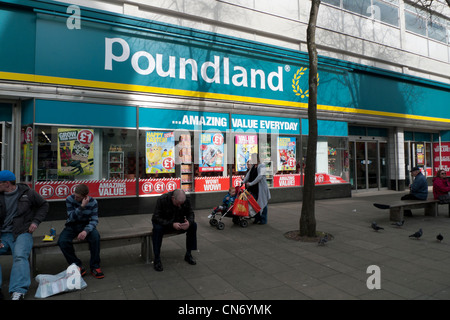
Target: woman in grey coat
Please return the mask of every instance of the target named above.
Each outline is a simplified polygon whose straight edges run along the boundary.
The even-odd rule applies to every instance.
[[[257,201],[259,205],[262,209],[255,217],[255,223],[266,224],[267,222],[268,201],[270,200],[271,196],[266,180],[266,171],[265,164],[259,163],[257,154],[252,154],[249,161],[250,167],[245,177],[243,182],[246,186],[246,188],[254,197]]]

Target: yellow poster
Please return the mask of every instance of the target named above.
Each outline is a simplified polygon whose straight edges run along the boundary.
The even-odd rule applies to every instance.
[[[87,129],[76,129],[58,128],[58,157],[57,161],[58,165],[58,175],[62,176],[73,175],[92,175],[94,172],[94,161],[93,157],[94,151],[94,134],[93,130]]]

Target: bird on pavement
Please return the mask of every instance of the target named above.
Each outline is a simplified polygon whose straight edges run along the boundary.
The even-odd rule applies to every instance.
[[[372,222],[371,226],[375,231],[384,230],[384,228],[383,228],[379,226],[378,226],[376,222]]]
[[[403,226],[405,221],[403,220],[401,221],[397,221],[397,222],[390,224],[398,227],[399,227]]]
[[[408,237],[410,238],[414,238],[418,239],[422,236],[423,232],[421,228],[420,227],[419,231],[418,231],[413,234]]]
[[[318,245],[322,245],[321,246],[325,245],[326,241],[327,243],[329,239],[328,237],[328,234],[325,234],[325,236],[320,238],[319,237]]]
[[[442,234],[440,232],[436,237],[436,239],[440,242],[442,242],[443,238]]]

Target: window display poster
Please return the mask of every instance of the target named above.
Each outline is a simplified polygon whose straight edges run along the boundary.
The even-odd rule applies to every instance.
[[[236,159],[236,171],[247,171],[247,162],[249,161],[251,154],[258,154],[258,141],[256,135],[235,135]]]
[[[290,171],[288,170],[295,171],[296,169],[296,137],[278,137],[277,145],[278,157],[278,165],[277,170],[280,171]]]
[[[224,147],[224,136],[220,133],[203,133],[200,135],[199,154],[199,172],[222,172],[224,169],[223,165]]]
[[[90,129],[58,128],[58,139],[57,170],[59,176],[76,175],[92,175],[94,172],[94,131]]]
[[[424,150],[424,145],[422,144],[417,144],[416,147],[416,153],[417,165],[423,165],[425,164],[424,159],[425,159]]]
[[[147,131],[146,134],[146,142],[145,146],[146,154],[146,174],[171,173],[175,172],[174,148],[175,150],[174,132],[169,132]]]

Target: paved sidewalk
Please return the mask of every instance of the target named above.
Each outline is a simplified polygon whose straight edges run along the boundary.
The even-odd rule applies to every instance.
[[[299,228],[301,202],[274,204],[269,205],[269,223],[265,225],[249,225],[246,229],[233,225],[231,219],[225,219],[225,229],[221,231],[210,226],[208,218],[209,210],[196,210],[196,219],[198,223],[198,252],[193,253],[197,261],[197,266],[188,265],[184,260],[185,236],[181,235],[164,239],[162,251],[163,272],[156,272],[151,265],[144,264],[139,257],[140,245],[133,245],[115,249],[104,249],[101,253],[104,279],[98,280],[89,275],[84,278],[88,285],[85,289],[48,298],[56,300],[133,300],[137,299],[154,300],[272,300],[375,299],[450,299],[450,220],[446,206],[439,206],[440,215],[436,218],[423,216],[423,209],[413,211],[413,217],[407,218],[403,228],[391,226],[388,211],[375,208],[372,203],[398,200],[403,193],[391,191],[354,194],[352,198],[320,200],[316,201],[317,230],[328,232],[335,238],[324,246],[287,239],[285,233]],[[151,227],[151,214],[100,218],[99,229],[144,225]],[[38,256],[38,268],[41,273],[56,274],[67,267],[62,254],[46,254]],[[372,274],[367,273],[367,268],[372,265],[379,266],[381,273],[381,289],[368,290],[367,281]],[[11,261],[11,256],[1,256],[0,260],[3,270],[3,293],[7,292]],[[65,221],[47,221],[42,224],[37,232],[44,235],[53,226],[60,232]],[[424,229],[421,240],[414,240],[407,237],[420,228]],[[34,280],[26,299],[33,299],[38,284]],[[377,233],[369,226],[374,220],[385,229]],[[79,257],[88,264],[89,252],[81,252]],[[442,243],[437,242],[436,236],[439,232],[445,236]]]

